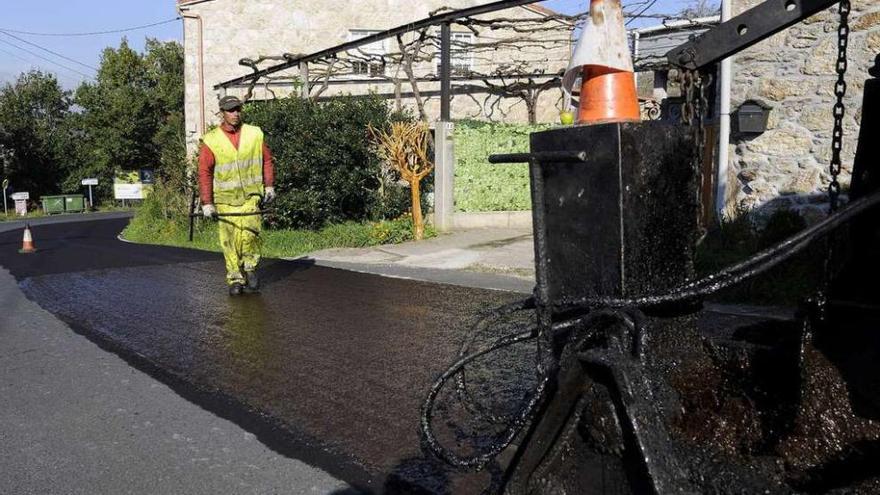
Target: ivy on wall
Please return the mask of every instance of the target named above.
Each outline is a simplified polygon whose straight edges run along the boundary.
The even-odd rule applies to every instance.
[[[529,152],[529,133],[547,129],[551,125],[507,124],[465,120],[456,123],[454,138],[455,146],[455,159],[454,198],[456,212],[520,211],[531,209],[528,168],[528,164],[490,164],[487,157],[492,154]]]

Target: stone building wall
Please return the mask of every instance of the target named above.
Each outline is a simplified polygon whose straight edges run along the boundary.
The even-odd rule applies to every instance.
[[[217,83],[241,76],[250,71],[239,64],[239,59],[293,53],[312,53],[347,41],[350,29],[387,29],[429,16],[430,12],[444,6],[458,9],[486,3],[481,0],[428,0],[415,3],[408,0],[361,0],[354,9],[351,3],[343,0],[324,0],[320,2],[305,0],[194,0],[179,3],[184,15],[200,15],[203,28],[205,102],[202,110],[199,89],[199,21],[188,18],[184,22],[185,60],[185,94],[186,128],[189,145],[192,150],[199,137],[202,111],[209,126],[218,121],[216,102],[225,92],[213,88]],[[457,95],[452,99],[453,118],[478,118],[517,122],[526,122],[527,111],[521,99],[511,98],[493,107],[485,94],[472,95]],[[490,59],[474,60],[475,69],[485,73],[489,64],[501,65],[526,60],[533,69],[560,70],[567,67],[570,45],[562,45],[552,53],[538,47],[525,47],[520,50],[500,50]],[[561,89],[555,88],[541,95],[539,121],[556,121],[561,105]],[[386,84],[333,85],[322,96],[343,93],[364,94],[370,91],[390,95],[394,93],[394,85]],[[289,84],[265,86],[261,84],[254,89],[253,99],[261,99],[286,96],[295,89]],[[517,7],[503,12],[503,17],[534,17],[542,15],[531,8]],[[439,116],[439,97],[431,97],[425,103],[430,120]],[[437,73],[431,62],[417,69],[417,75]],[[439,83],[420,83],[420,91],[439,91]],[[228,89],[225,94],[245,95],[246,87]],[[298,68],[274,75],[298,76]],[[402,98],[402,104],[415,107],[413,98]],[[492,31],[487,35],[494,38],[505,36],[504,32]],[[401,88],[405,93],[411,90],[406,82]],[[463,27],[453,25],[453,31],[465,31]]]
[[[835,6],[738,54],[734,57],[731,107],[734,112],[745,100],[758,100],[772,107],[767,131],[757,136],[737,134],[735,125],[731,139],[727,197],[728,215],[735,214],[737,208],[772,210],[782,207],[797,209],[810,221],[822,217],[827,209],[826,189],[831,177],[828,171],[831,153],[832,112],[836,75],[838,8]],[[844,124],[845,134],[843,147],[841,183],[845,190],[849,184],[861,116],[862,94],[867,73],[880,49],[880,3],[875,0],[853,0],[850,21],[848,84]],[[734,16],[758,4],[761,0],[734,0]]]

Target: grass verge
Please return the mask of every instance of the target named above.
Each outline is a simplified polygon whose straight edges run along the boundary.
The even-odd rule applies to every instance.
[[[13,208],[9,208],[8,214],[4,215],[0,215],[0,222],[13,221],[27,221],[33,219],[48,217],[63,217],[64,215],[77,214],[84,214],[100,212],[133,211],[133,208],[129,207],[124,207],[112,205],[103,205],[91,210],[87,210],[83,212],[46,214],[42,209],[33,209],[29,210],[26,216],[20,216],[16,214]]]
[[[15,213],[14,209],[10,209],[8,215],[0,215],[0,222],[15,221],[27,221],[33,219],[45,217],[48,216],[41,210],[37,210],[29,211],[26,216],[20,216]]]
[[[328,226],[318,231],[302,230],[264,230],[262,235],[263,243],[262,252],[264,256],[274,258],[297,257],[307,253],[323,249],[347,247],[352,248],[404,242],[412,239],[412,221],[408,215],[398,219],[364,223],[350,222]],[[139,210],[123,232],[123,237],[131,242],[174,246],[220,252],[216,222],[196,217],[193,242],[189,242],[189,218],[175,216],[169,218],[153,216],[147,211]],[[426,225],[425,238],[437,235],[432,227]]]

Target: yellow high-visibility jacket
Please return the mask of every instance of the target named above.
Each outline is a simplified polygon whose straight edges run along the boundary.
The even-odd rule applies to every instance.
[[[237,150],[220,128],[215,128],[204,136],[203,141],[213,154],[215,159],[213,182],[214,203],[238,206],[243,205],[248,198],[253,195],[262,196],[264,192],[263,175],[263,144],[264,136],[262,130],[258,127],[245,124],[241,127],[239,145]]]

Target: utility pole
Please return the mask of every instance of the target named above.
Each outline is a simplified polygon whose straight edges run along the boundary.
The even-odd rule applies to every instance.
[[[4,215],[8,217],[7,200],[7,196],[9,184],[8,173],[8,168],[10,151],[5,148],[4,146],[0,145],[0,164],[2,164],[2,171],[4,176],[4,180],[2,182],[2,190],[4,206]]]

